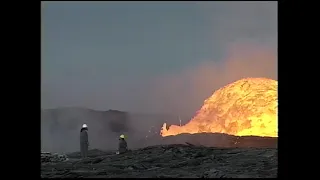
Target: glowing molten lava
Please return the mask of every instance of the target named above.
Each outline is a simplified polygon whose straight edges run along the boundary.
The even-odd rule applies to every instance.
[[[205,132],[213,132],[223,133],[240,136],[250,135],[259,136],[277,137],[278,128],[277,125],[277,110],[278,106],[277,93],[277,81],[264,78],[245,78],[230,84],[218,90],[210,97],[204,101],[204,104],[193,119],[183,126],[171,125],[167,131],[166,123],[164,123],[161,133],[162,136],[166,136],[175,135],[183,133],[187,133],[191,134]]]

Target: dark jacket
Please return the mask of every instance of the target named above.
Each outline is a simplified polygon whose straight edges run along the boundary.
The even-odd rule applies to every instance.
[[[81,154],[83,158],[87,157],[88,153],[88,147],[89,145],[87,128],[82,128],[80,132],[80,148]]]
[[[127,151],[127,141],[126,143],[125,139],[120,138],[119,141],[119,145],[118,149],[119,153],[123,153]]]
[[[88,136],[88,131],[87,133],[88,129],[86,128],[82,128],[80,132],[80,141],[82,144],[86,144],[88,146],[89,145]]]

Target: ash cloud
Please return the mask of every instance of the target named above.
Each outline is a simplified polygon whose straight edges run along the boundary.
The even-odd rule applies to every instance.
[[[152,108],[160,110],[164,112],[184,114],[185,117],[190,117],[194,115],[196,111],[200,109],[205,99],[212,95],[214,91],[234,81],[247,77],[263,77],[277,80],[277,2],[217,2],[215,3],[208,2],[204,3],[197,3],[199,7],[203,8],[204,12],[211,23],[210,27],[213,33],[208,37],[212,42],[212,57],[200,62],[195,66],[188,67],[180,71],[166,74],[155,78],[149,87],[148,91],[148,101],[152,104]],[[217,54],[221,54],[219,58]]]
[[[222,61],[210,61],[204,62],[195,67],[187,69],[175,74],[168,74],[157,78],[152,83],[148,99],[153,102],[158,102],[152,107],[169,113],[180,113],[190,117],[195,114],[196,111],[200,109],[205,99],[212,95],[214,91],[228,84],[246,77],[263,77],[277,80],[277,55],[273,48],[253,43],[236,43],[231,45],[226,58]]]

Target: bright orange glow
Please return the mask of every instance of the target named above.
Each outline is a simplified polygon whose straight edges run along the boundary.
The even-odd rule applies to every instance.
[[[250,135],[259,136],[278,137],[277,111],[278,107],[277,90],[278,83],[275,80],[263,78],[245,78],[247,79],[242,79],[228,85],[216,91],[212,96],[205,100],[203,105],[194,118],[189,121],[186,125],[179,127],[181,126],[171,125],[167,131],[166,124],[165,122],[160,135],[164,136],[177,135],[183,133],[196,134],[194,133],[211,132],[225,133],[230,135],[245,136]]]

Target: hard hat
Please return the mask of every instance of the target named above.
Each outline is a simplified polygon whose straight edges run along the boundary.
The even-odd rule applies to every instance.
[[[124,134],[120,135],[120,138],[124,139],[126,137],[123,135]]]
[[[84,124],[83,123],[82,128],[87,128],[87,126],[88,125]]]

